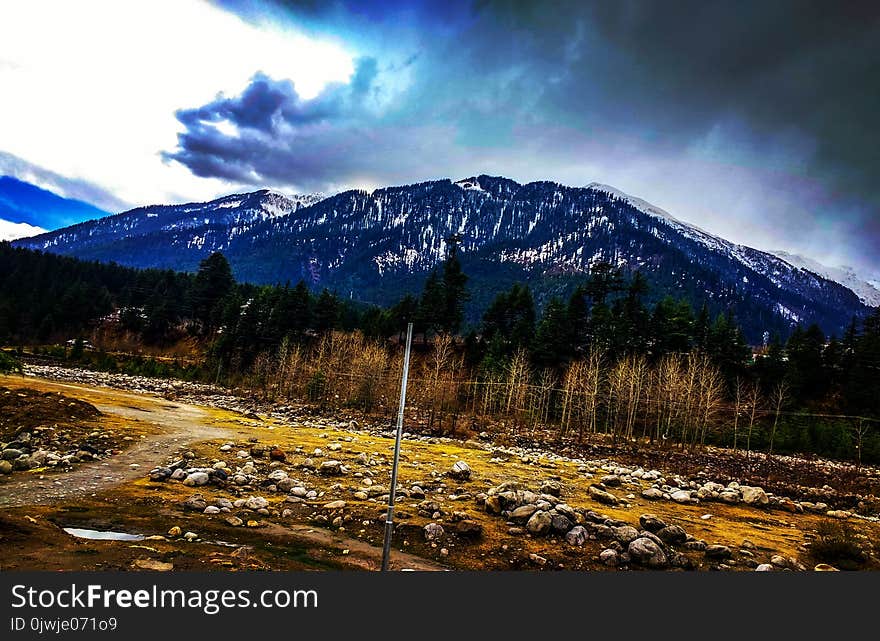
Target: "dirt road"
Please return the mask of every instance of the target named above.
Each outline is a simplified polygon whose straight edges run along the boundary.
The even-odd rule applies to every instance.
[[[208,413],[203,409],[192,405],[168,401],[164,398],[129,393],[107,388],[89,387],[65,383],[40,381],[40,389],[60,392],[88,401],[97,407],[102,413],[148,424],[151,431],[122,452],[104,460],[79,465],[73,470],[62,475],[55,474],[43,475],[27,474],[17,475],[0,486],[0,506],[52,504],[60,500],[95,495],[104,489],[144,475],[145,471],[165,461],[169,454],[189,444],[214,438],[231,438],[232,432],[207,424]],[[17,378],[16,381],[34,380]]]
[[[8,387],[30,387],[45,391],[59,392],[91,403],[106,416],[124,419],[139,437],[130,447],[104,460],[79,465],[69,472],[42,474],[17,474],[0,482],[0,508],[40,506],[53,507],[75,500],[90,505],[110,493],[115,493],[129,482],[143,477],[151,468],[164,463],[175,453],[207,440],[235,440],[251,435],[255,428],[234,425],[235,415],[226,418],[225,425],[217,425],[212,410],[155,396],[126,392],[115,389],[29,378],[0,376],[0,385]],[[381,548],[364,541],[310,525],[267,523],[258,533],[241,529],[241,534],[249,539],[258,536],[266,540],[289,543],[331,554],[344,549],[347,555],[339,567],[373,570],[378,569],[382,552]],[[392,562],[392,569],[443,570],[444,566],[418,556],[397,551]],[[58,540],[51,545],[67,545],[58,538],[71,539],[59,529],[46,535]],[[118,515],[120,521],[126,520],[124,511]]]

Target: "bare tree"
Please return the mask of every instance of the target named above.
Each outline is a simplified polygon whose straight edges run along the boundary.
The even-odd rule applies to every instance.
[[[751,438],[758,409],[761,402],[759,381],[755,381],[752,386],[748,394],[746,405],[749,415],[749,422],[747,436],[747,457],[750,461],[751,455]]]
[[[787,399],[789,389],[786,381],[781,381],[773,390],[771,394],[771,404],[774,409],[774,419],[771,430],[769,445],[769,456],[773,456],[774,440],[782,408]]]
[[[745,393],[745,384],[741,377],[737,376],[735,381],[734,390],[734,412],[733,435],[733,448],[735,452],[737,450],[738,428],[740,413],[742,410]]]

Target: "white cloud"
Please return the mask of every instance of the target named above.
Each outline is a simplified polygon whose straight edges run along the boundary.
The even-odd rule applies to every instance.
[[[155,0],[147,4],[106,0],[65,1],[31,0],[0,5],[0,86],[4,87],[0,108],[0,146],[6,151],[66,176],[91,180],[133,204],[212,197],[231,188],[221,181],[196,178],[178,163],[163,163],[158,152],[174,148],[181,126],[173,115],[176,109],[210,101],[221,91],[231,96],[240,92],[254,73],[260,70],[275,78],[291,78],[301,96],[315,96],[327,82],[347,81],[353,70],[353,56],[336,43],[320,41],[273,27],[256,27],[208,3],[192,0]]]
[[[42,228],[30,225],[26,223],[15,223],[6,220],[0,219],[0,241],[8,241],[37,235],[45,232],[46,230]]]

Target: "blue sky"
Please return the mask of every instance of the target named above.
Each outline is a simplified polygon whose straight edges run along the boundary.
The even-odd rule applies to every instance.
[[[21,34],[19,47],[0,44],[0,82],[15,79],[23,107],[0,106],[0,152],[130,204],[200,199],[244,188],[272,187],[290,191],[328,191],[490,173],[521,180],[550,179],[572,185],[604,182],[652,202],[679,217],[735,241],[765,249],[783,249],[876,272],[880,238],[880,143],[873,121],[880,108],[880,85],[877,81],[880,13],[872,3],[739,2],[578,2],[302,2],[224,1],[212,4],[183,0],[150,4],[126,12],[97,1],[80,3],[68,22],[80,29],[98,29],[105,46],[79,49],[91,34],[79,32],[63,65],[28,41],[66,34],[42,34],[33,9],[0,8],[0,23]],[[63,109],[62,92],[77,104]],[[106,62],[109,45],[116,63]]]

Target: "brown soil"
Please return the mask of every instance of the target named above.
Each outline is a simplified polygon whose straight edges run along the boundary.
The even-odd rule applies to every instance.
[[[0,441],[11,441],[22,432],[49,425],[74,425],[80,422],[96,418],[100,413],[94,406],[86,402],[55,392],[43,392],[26,388],[11,389],[0,386]]]
[[[373,499],[356,500],[352,492],[364,479],[322,476],[299,467],[316,447],[327,451],[331,443],[342,444],[331,456],[358,470],[369,471],[355,462],[364,451],[380,464],[369,469],[375,483],[386,485],[393,443],[392,439],[303,419],[292,425],[115,390],[0,376],[2,384],[64,393],[96,406],[103,414],[96,419],[104,428],[134,436],[136,440],[123,454],[65,473],[27,472],[0,486],[0,504],[6,505],[0,521],[0,569],[132,569],[133,560],[145,558],[174,563],[174,569],[377,569],[381,558],[384,506]],[[470,498],[456,500],[463,492],[472,496],[505,481],[517,481],[535,490],[543,479],[556,478],[562,485],[562,497],[573,507],[593,510],[637,526],[640,514],[653,513],[711,544],[724,544],[737,551],[748,538],[750,553],[736,552],[736,569],[747,569],[746,560],[766,563],[774,553],[794,557],[811,568],[815,563],[805,546],[827,517],[720,503],[689,505],[641,499],[639,488],[612,489],[619,498],[632,494],[624,506],[599,506],[586,492],[592,481],[579,472],[576,463],[504,456],[458,441],[437,444],[405,440],[401,458],[400,485],[420,484],[431,499],[442,503],[445,538],[437,545],[425,541],[421,528],[432,519],[418,515],[419,499],[400,498],[396,512],[398,524],[393,541],[393,567],[419,569],[605,569],[596,557],[608,542],[590,540],[584,548],[572,548],[559,539],[510,534],[505,519],[487,514]],[[249,448],[254,442],[286,452],[285,470],[319,492],[317,500],[293,504],[261,487],[243,491],[234,486],[191,488],[175,482],[154,483],[146,477],[149,469],[191,451],[194,466],[208,466],[220,461],[236,466],[236,450]],[[270,516],[237,511],[242,520],[257,519],[256,527],[233,527],[226,524],[227,514],[208,515],[184,511],[180,503],[198,491],[208,500],[262,495],[270,501]],[[59,525],[163,536],[175,525],[207,542],[186,543],[178,538],[137,542],[79,540],[65,534]],[[879,524],[851,518],[846,522],[866,545],[880,539]],[[483,526],[483,536],[473,539],[456,534],[455,512]],[[474,472],[471,480],[458,482],[444,475],[459,458],[467,461]],[[322,506],[338,498],[347,501],[345,509],[337,513]],[[708,569],[709,565],[700,553],[688,553],[697,568]],[[255,461],[262,476],[273,468],[265,457]],[[627,453],[605,452],[601,455],[625,463]],[[344,514],[343,527],[329,526],[335,514]],[[228,440],[236,444],[229,453],[218,449]],[[547,560],[539,566],[529,556],[536,554]],[[669,471],[669,462],[655,466]]]

